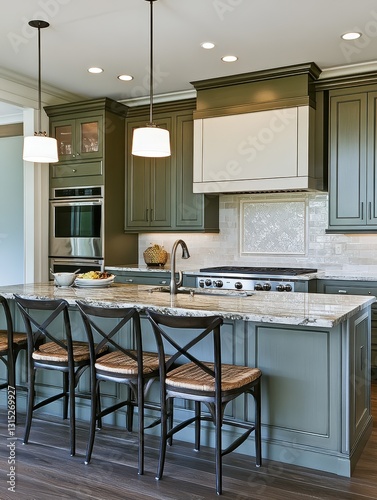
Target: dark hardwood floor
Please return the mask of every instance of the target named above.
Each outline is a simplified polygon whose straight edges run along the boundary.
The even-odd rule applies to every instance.
[[[157,463],[157,438],[146,436],[146,470],[144,476],[137,476],[137,452],[135,436],[122,431],[105,428],[97,434],[92,460],[88,466],[83,463],[87,437],[86,426],[79,423],[77,453],[76,457],[70,457],[68,449],[69,443],[68,425],[60,420],[33,420],[29,445],[22,445],[23,423],[22,415],[17,426],[16,461],[16,483],[15,492],[8,491],[7,475],[10,471],[8,460],[10,454],[6,416],[3,409],[0,416],[0,500],[23,500],[82,499],[111,500],[115,499],[136,500],[196,500],[216,498],[213,455],[212,450],[204,449],[199,453],[194,452],[188,444],[176,442],[168,451],[164,477],[161,481],[156,481],[154,476]],[[253,499],[262,500],[358,500],[377,499],[377,423],[374,422],[372,435],[363,452],[351,479],[281,463],[264,460],[263,468],[255,469],[253,458],[249,461],[244,455],[234,453],[224,458],[223,498],[235,500]],[[372,407],[377,422],[377,384],[372,385]]]

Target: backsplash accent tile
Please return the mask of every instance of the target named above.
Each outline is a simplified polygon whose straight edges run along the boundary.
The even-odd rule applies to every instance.
[[[277,199],[270,201],[262,200],[246,201],[241,199],[240,234],[241,255],[254,254],[261,254],[306,255],[306,236],[307,228],[306,201],[302,198],[288,202],[282,199]]]
[[[324,192],[301,193],[232,194],[220,196],[220,234],[164,233],[145,233],[139,235],[139,265],[144,264],[143,251],[149,246],[151,242],[163,245],[169,255],[167,266],[170,264],[170,252],[176,239],[181,238],[187,243],[191,256],[189,260],[182,260],[180,250],[177,254],[177,268],[191,270],[203,267],[223,265],[233,265],[303,267],[312,267],[324,271],[331,271],[336,273],[353,274],[358,272],[362,274],[377,274],[377,234],[327,234],[328,216],[328,194]],[[257,253],[243,253],[239,235],[242,231],[241,222],[241,203],[265,202],[269,206],[276,199],[281,203],[294,204],[299,200],[305,200],[307,217],[306,250],[305,254]],[[276,239],[273,234],[269,234],[268,238],[276,248]]]

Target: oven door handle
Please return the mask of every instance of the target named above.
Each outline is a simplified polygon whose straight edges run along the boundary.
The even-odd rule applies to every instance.
[[[80,201],[81,200],[76,200],[72,201],[68,200],[62,201],[64,200],[51,200],[50,202],[51,206],[85,206],[100,205],[104,204],[102,199],[98,199],[88,200],[87,199]]]

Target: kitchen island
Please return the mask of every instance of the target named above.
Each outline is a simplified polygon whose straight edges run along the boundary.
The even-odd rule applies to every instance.
[[[108,288],[59,288],[50,283],[0,287],[0,293],[11,300],[14,293],[35,297],[65,298],[69,303],[74,334],[78,340],[85,340],[81,319],[75,305],[75,300],[88,300],[108,306],[136,306],[141,312],[147,307],[163,313],[178,315],[201,315],[220,314],[224,319],[222,334],[223,361],[259,367],[262,371],[262,438],[264,458],[350,476],[372,428],[370,405],[370,336],[371,306],[376,297],[327,295],[304,293],[254,292],[251,294],[217,294],[189,293],[172,296],[151,286],[114,284]],[[228,406],[228,415],[248,420],[253,418],[253,410],[249,411],[244,401],[240,399]],[[147,320],[142,316],[144,349],[155,350],[154,340]],[[53,375],[39,381],[41,391],[49,395],[61,381]],[[88,420],[89,413],[88,400],[78,398],[78,418]],[[112,384],[103,385],[102,395],[111,402],[120,396]],[[192,407],[178,401],[174,417],[182,420]],[[254,444],[252,437],[239,448],[240,453],[254,455]],[[108,423],[124,426],[124,416],[120,410],[117,415],[108,416]],[[209,426],[203,433],[203,444],[212,445],[213,436]],[[180,433],[177,438],[192,442],[193,429],[189,429]],[[23,329],[23,324],[12,302],[16,329]],[[42,411],[61,415],[60,402]],[[153,400],[158,397],[158,386],[155,382],[148,397]],[[80,391],[88,391],[88,377],[85,373],[80,386]],[[18,378],[24,378],[26,372],[20,359]],[[1,405],[5,408],[5,395],[1,394]],[[203,358],[210,358],[210,353],[202,352]],[[158,434],[158,427],[150,431]]]

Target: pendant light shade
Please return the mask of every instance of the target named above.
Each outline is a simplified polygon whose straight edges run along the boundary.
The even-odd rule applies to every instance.
[[[171,155],[169,135],[169,130],[146,125],[148,126],[138,128],[133,130],[132,154],[136,156],[149,157],[166,157]]]
[[[28,136],[24,138],[23,155],[23,160],[31,162],[46,163],[53,163],[58,161],[58,152],[56,139],[47,136],[46,132],[41,132],[41,54],[40,33],[40,29],[48,27],[50,23],[40,20],[33,20],[29,22],[30,26],[38,29],[38,121],[37,125],[39,132],[35,132],[33,136]]]
[[[145,125],[147,126],[134,129],[132,144],[132,154],[136,156],[147,157],[166,157],[171,155],[169,131],[165,129],[159,128],[153,122],[153,2],[157,0],[145,0],[150,2],[150,122]]]

